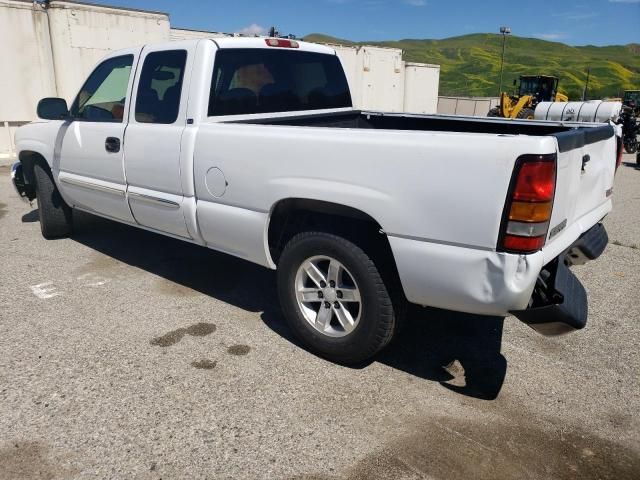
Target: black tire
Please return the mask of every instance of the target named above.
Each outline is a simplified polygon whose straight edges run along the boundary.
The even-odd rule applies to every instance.
[[[37,163],[34,167],[34,174],[36,182],[36,193],[38,205],[38,211],[40,224],[43,237],[47,239],[53,239],[68,236],[72,230],[72,210],[64,201],[59,192],[52,178],[50,171]]]
[[[499,117],[503,116],[501,114],[500,107],[495,107],[491,109],[490,109],[487,115],[489,117]]]
[[[348,365],[359,364],[371,358],[388,344],[394,336],[397,324],[397,317],[389,290],[385,284],[378,269],[372,260],[360,247],[340,236],[323,232],[303,232],[292,238],[287,244],[280,258],[278,268],[278,290],[281,306],[288,324],[296,337],[311,351],[333,362]],[[295,280],[298,270],[304,261],[318,255],[330,256],[343,264],[349,271],[360,290],[362,312],[358,323],[353,331],[340,338],[328,337],[314,328],[305,318],[297,302]]]
[[[637,139],[632,139],[623,145],[627,154],[632,154],[637,152],[638,150],[638,143]]]
[[[521,119],[534,119],[534,115],[535,113],[534,109],[530,108],[524,108],[518,113],[516,118]]]

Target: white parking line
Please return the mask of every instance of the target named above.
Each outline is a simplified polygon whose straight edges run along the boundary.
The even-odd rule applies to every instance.
[[[34,285],[30,287],[32,291],[35,296],[41,299],[49,299],[63,294],[57,290],[52,281],[41,283],[37,285]]]

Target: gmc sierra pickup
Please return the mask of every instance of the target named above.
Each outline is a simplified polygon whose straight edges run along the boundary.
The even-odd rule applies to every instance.
[[[37,200],[41,229],[45,239],[71,234],[73,208],[231,254],[276,270],[281,305],[291,329],[309,349],[334,361],[353,364],[373,356],[392,339],[407,302],[478,314],[506,316],[512,314],[544,334],[558,334],[584,327],[587,319],[586,291],[567,267],[598,257],[609,240],[600,222],[611,209],[614,176],[621,157],[621,147],[612,125],[381,113],[354,110],[346,77],[336,53],[329,47],[277,38],[229,38],[171,42],[110,53],[91,73],[69,109],[64,99],[44,98],[38,105],[39,120],[20,128],[15,137],[20,160],[11,171],[15,187],[24,200]]]

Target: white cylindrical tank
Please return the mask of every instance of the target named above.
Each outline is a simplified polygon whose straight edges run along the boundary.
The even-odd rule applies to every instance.
[[[618,121],[622,108],[622,102],[617,101],[613,102],[607,101],[603,101],[597,108],[594,117],[593,121],[600,122],[606,122],[610,120],[614,121]]]
[[[537,105],[534,118],[538,120],[564,121],[595,122],[603,123],[611,120],[615,121],[618,119],[622,106],[622,102],[607,102],[599,100],[579,102],[541,102]]]
[[[568,102],[540,102],[536,107],[534,115],[534,118],[538,120],[551,120],[560,121],[563,117],[564,111],[568,104]]]
[[[534,114],[534,118],[537,120],[548,120],[548,116],[549,110],[556,102],[540,102],[536,107]]]
[[[597,112],[598,108],[603,102],[600,100],[595,100],[586,102],[585,101],[585,105],[582,107],[579,115],[577,121],[582,122],[593,122]]]
[[[585,103],[586,102],[577,102],[566,102],[566,105],[563,111],[561,121],[573,122],[577,121],[581,110]]]

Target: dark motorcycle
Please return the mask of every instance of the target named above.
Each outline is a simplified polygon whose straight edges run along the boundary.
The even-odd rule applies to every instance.
[[[637,122],[637,120],[632,109],[625,107],[621,111],[619,123],[622,125],[623,144],[626,152],[632,154],[638,152],[638,141],[637,137],[640,132],[640,127]]]

